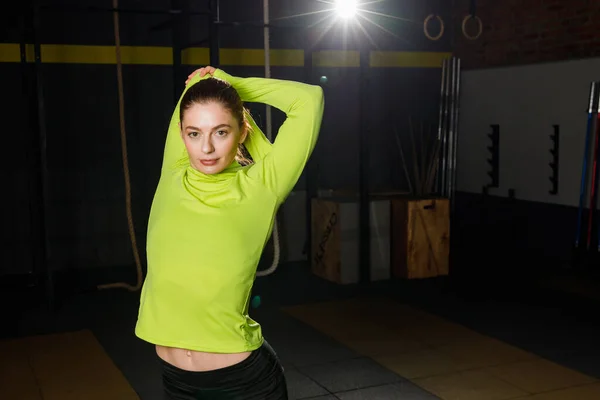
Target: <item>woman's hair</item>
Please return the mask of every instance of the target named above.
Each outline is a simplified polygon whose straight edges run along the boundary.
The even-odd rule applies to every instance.
[[[237,91],[228,83],[222,80],[214,78],[208,78],[201,80],[189,88],[182,98],[180,105],[180,121],[183,121],[184,113],[195,104],[205,104],[211,102],[217,102],[230,112],[239,125],[240,130],[246,129],[250,132],[251,127],[246,117],[247,111]],[[239,144],[236,157],[236,161],[243,165],[252,163],[251,159],[247,156],[247,152],[243,144]]]

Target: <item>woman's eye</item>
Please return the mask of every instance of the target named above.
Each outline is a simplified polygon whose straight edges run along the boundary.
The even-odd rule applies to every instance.
[[[217,131],[217,135],[219,136],[223,136],[227,135],[227,131]]]
[[[198,136],[198,132],[190,132],[188,135],[189,137],[194,138]]]

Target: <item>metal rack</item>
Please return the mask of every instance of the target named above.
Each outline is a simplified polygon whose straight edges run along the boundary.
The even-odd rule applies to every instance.
[[[190,42],[190,16],[195,15],[207,16],[209,28],[208,37],[200,42],[209,46],[210,64],[216,67],[220,66],[219,51],[219,26],[251,25],[261,29],[271,25],[254,22],[227,22],[220,19],[220,0],[207,0],[206,11],[191,12],[191,0],[171,0],[171,9],[142,9],[99,7],[72,5],[52,6],[42,5],[40,0],[32,0],[22,7],[20,17],[23,21],[20,47],[24,86],[30,114],[36,116],[36,125],[31,127],[37,131],[36,159],[35,165],[37,178],[35,194],[32,198],[33,207],[36,211],[35,226],[37,242],[34,278],[37,286],[44,287],[47,303],[52,309],[54,302],[54,287],[52,270],[50,263],[47,228],[48,174],[46,145],[47,139],[46,114],[44,98],[43,63],[41,51],[40,24],[46,13],[84,12],[97,13],[117,12],[121,13],[162,14],[171,18],[151,28],[153,30],[172,29],[172,35],[174,88],[179,87],[181,82],[185,79],[181,55],[184,48],[201,44]],[[361,282],[366,283],[370,281],[369,186],[369,132],[369,125],[366,119],[368,100],[364,98],[368,92],[369,49],[363,44],[360,51],[360,119],[358,163],[359,167],[359,215]],[[307,241],[309,255],[311,243],[311,201],[318,196],[318,162],[312,158],[307,165],[306,177]],[[312,81],[312,59],[313,49],[309,43],[305,43],[304,48],[305,60],[304,65],[306,82]],[[27,61],[27,43],[33,43],[35,63]],[[302,30],[306,27],[272,27],[277,28]],[[176,103],[179,96],[179,90],[174,89],[174,99]]]
[[[37,287],[43,287],[46,303],[50,309],[54,309],[55,297],[54,281],[49,252],[47,225],[48,195],[47,137],[46,114],[40,32],[42,18],[47,13],[83,12],[98,13],[110,12],[148,14],[160,14],[171,16],[170,20],[152,28],[156,30],[168,28],[173,29],[173,71],[174,87],[179,87],[183,79],[181,52],[188,44],[190,15],[203,15],[208,18],[209,28],[208,44],[211,64],[219,65],[219,47],[218,26],[219,0],[208,0],[208,11],[190,12],[190,0],[172,0],[172,9],[140,9],[99,7],[72,5],[42,5],[40,0],[33,0],[22,5],[19,11],[20,28],[20,60],[24,93],[26,100],[26,106],[32,121],[30,128],[36,130],[37,140],[34,147],[35,158],[30,164],[36,169],[35,173],[36,179],[31,188],[32,211],[34,215],[32,228],[35,236],[34,265],[29,283]],[[34,63],[27,59],[27,46],[33,42]],[[177,88],[174,97],[176,102],[179,96]]]

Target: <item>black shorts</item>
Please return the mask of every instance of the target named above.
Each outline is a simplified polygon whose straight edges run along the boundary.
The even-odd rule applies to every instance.
[[[199,372],[182,370],[168,363],[161,359],[163,383],[165,394],[165,400],[288,400],[286,381],[283,369],[274,351],[266,341],[261,348],[254,351],[248,358],[237,364],[216,370]]]

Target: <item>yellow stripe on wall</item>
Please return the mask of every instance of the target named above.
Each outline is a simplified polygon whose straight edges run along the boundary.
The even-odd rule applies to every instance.
[[[41,46],[41,58],[44,63],[89,64],[116,64],[116,51],[115,46],[62,45],[45,44]],[[172,65],[172,48],[168,47],[132,46],[121,46],[121,56],[123,64],[137,64],[168,65]],[[0,44],[0,62],[20,62],[20,50],[18,44]],[[32,44],[26,45],[26,59],[30,62],[34,62],[34,49]]]
[[[264,66],[264,49],[239,49],[225,48],[220,50],[219,55],[221,65],[250,66]],[[271,66],[303,67],[304,63],[304,53],[302,50],[288,49],[272,49],[270,53],[270,60]],[[189,48],[183,50],[182,57],[182,63],[186,65],[205,65],[210,62],[209,51],[207,48]]]
[[[115,46],[64,45],[44,44],[41,48],[42,63],[89,64],[116,64]],[[422,68],[439,68],[442,64],[442,60],[452,54],[444,52],[409,52],[387,51],[372,51],[370,55],[370,67]],[[121,46],[122,61],[124,64],[139,65],[172,65],[172,48],[156,46]],[[312,55],[312,65],[318,67],[360,67],[360,55],[358,51],[350,50],[315,51]],[[264,49],[221,48],[220,53],[221,64],[235,66],[264,66]],[[300,49],[272,49],[270,56],[272,66],[293,67],[304,67],[304,51]],[[205,48],[189,48],[182,51],[182,65],[205,65],[209,63],[209,50]],[[20,62],[20,53],[19,44],[11,43],[0,44],[0,62],[6,62],[11,63]],[[34,62],[33,44],[27,44],[26,49],[26,57],[29,62]]]
[[[41,50],[42,61],[50,63],[94,64],[116,64],[116,51],[114,46],[93,46],[71,45],[67,46],[63,45],[44,45]],[[172,48],[166,47],[123,46],[122,46],[121,47],[121,57],[123,64],[139,64],[168,65],[172,65]]]
[[[4,43],[0,43],[0,62],[19,62],[20,58],[20,50],[18,44]]]
[[[209,56],[209,49],[205,48],[189,48],[183,50],[181,57],[182,64],[187,65],[208,65],[210,57]]]
[[[450,57],[452,53],[446,52],[412,52],[390,51],[372,51],[370,54],[370,67],[378,67],[431,68],[441,68],[443,59]]]
[[[264,60],[265,54],[264,49],[229,49],[225,48],[220,50],[220,61],[222,65],[235,65],[258,66],[264,66]],[[304,67],[304,54],[303,50],[289,49],[271,49],[270,54],[270,66]]]
[[[322,67],[360,67],[360,54],[358,51],[330,50],[328,51],[322,51],[314,52],[312,56],[312,62],[313,66]]]

